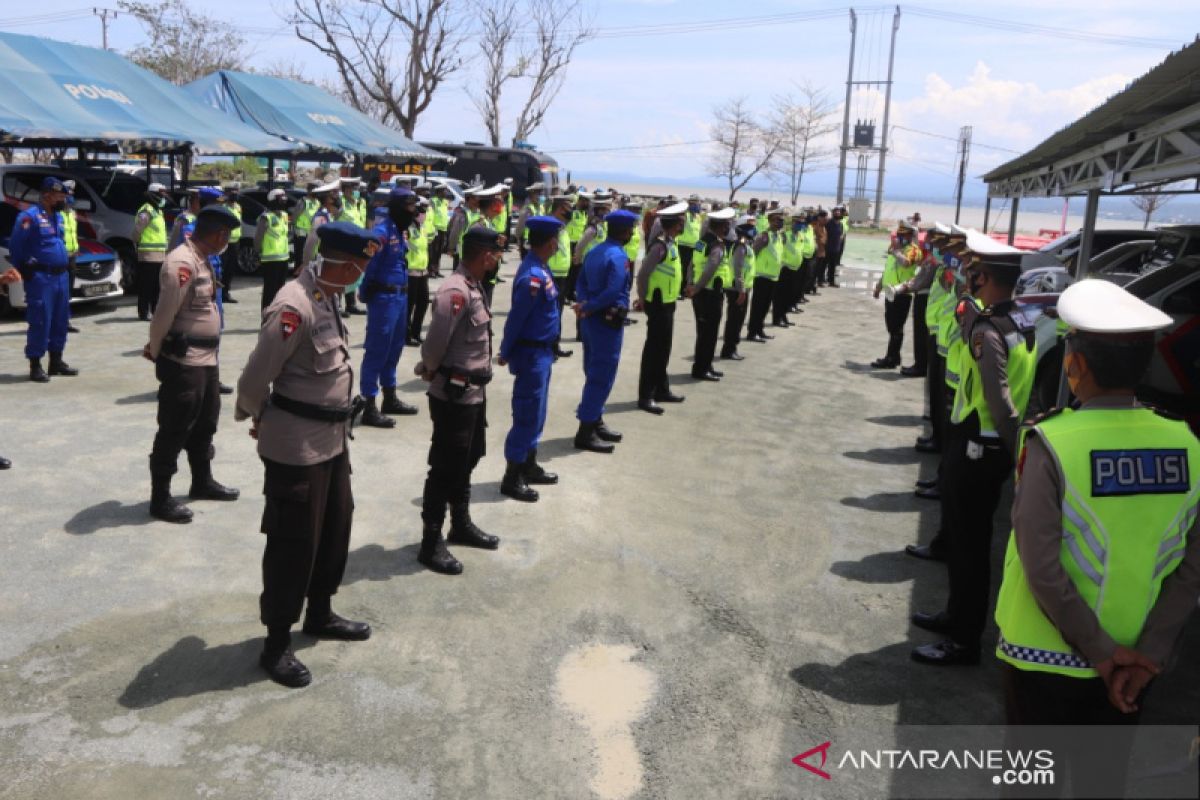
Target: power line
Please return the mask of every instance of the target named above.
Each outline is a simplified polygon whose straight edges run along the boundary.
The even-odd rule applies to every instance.
[[[923,135],[934,138],[943,139],[949,141],[959,142],[961,138],[914,129],[899,125],[891,125],[893,130],[898,129]],[[972,146],[1020,155],[1023,151],[1013,149],[999,146],[984,144],[976,141],[972,141]]]
[[[8,18],[0,21],[0,28],[6,28],[38,26],[71,21],[88,17],[92,14],[92,8],[81,8],[83,9],[70,10],[13,18]]]
[[[1001,19],[929,9],[918,6],[905,6],[905,10],[912,15],[947,22],[975,27],[981,26],[995,29],[1085,42],[1122,45],[1126,46],[1157,49],[1178,47],[1180,41],[1147,37],[1137,37],[1088,32],[1076,29],[1034,24],[1007,19]]]
[[[715,140],[709,139],[645,145],[636,145],[596,148],[583,148],[577,149],[555,150],[555,154],[568,153],[584,153],[617,152],[666,148],[685,146],[711,144]]]

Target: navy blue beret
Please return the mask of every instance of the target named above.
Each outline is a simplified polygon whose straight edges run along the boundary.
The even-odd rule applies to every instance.
[[[609,225],[619,227],[631,227],[635,225],[639,219],[638,215],[624,209],[620,209],[609,213],[604,217],[604,221]]]
[[[59,178],[51,176],[44,177],[41,187],[41,191],[46,191],[65,192],[66,190],[63,184]]]
[[[526,220],[525,227],[531,232],[548,235],[557,233],[565,225],[560,219],[550,216],[534,216]]]
[[[503,247],[500,242],[500,234],[493,229],[481,227],[472,227],[463,235],[463,241],[464,247],[467,243],[496,251],[502,251]]]
[[[326,223],[315,228],[322,249],[327,252],[331,250],[353,256],[371,257],[379,248],[379,241],[368,231],[352,223],[339,221]]]
[[[225,206],[218,204],[212,204],[202,208],[197,215],[197,221],[202,219],[224,225],[231,230],[241,225],[241,223],[237,216],[229,209]]]

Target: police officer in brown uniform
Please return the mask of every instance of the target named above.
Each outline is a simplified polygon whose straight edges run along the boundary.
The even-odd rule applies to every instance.
[[[418,560],[430,569],[445,574],[461,574],[463,565],[449,553],[441,533],[448,504],[451,512],[450,543],[495,550],[501,540],[479,529],[470,518],[471,473],[485,452],[486,385],[491,379],[492,334],[491,315],[484,292],[483,279],[498,263],[505,239],[494,230],[474,226],[463,235],[462,260],[453,274],[444,280],[434,299],[430,326],[421,349],[421,359],[413,371],[430,385],[428,393],[433,429],[422,507],[423,535]]]
[[[152,483],[150,515],[169,523],[191,522],[193,512],[170,496],[170,485],[180,451],[186,449],[192,477],[190,499],[236,500],[240,493],[215,481],[211,474],[212,445],[220,410],[218,361],[221,321],[215,295],[219,288],[209,257],[221,254],[228,245],[231,230],[240,223],[235,215],[223,206],[214,204],[202,209],[197,218],[193,235],[169,253],[160,273],[159,297],[142,356],[155,363],[156,376],[160,383],[158,394],[158,428],[149,460]]]
[[[238,383],[235,420],[252,419],[251,435],[257,439],[259,454],[265,466],[264,494],[266,498],[261,530],[267,537],[262,565],[264,589],[260,597],[260,617],[268,632],[260,663],[274,681],[290,687],[306,686],[312,675],[292,652],[290,630],[308,599],[303,631],[315,637],[354,641],[370,638],[370,626],[342,618],[331,610],[331,598],[341,583],[347,559],[353,507],[347,439],[353,419],[354,378],[346,330],[334,298],[361,275],[379,244],[366,230],[347,222],[330,222],[318,228],[322,255],[296,279],[284,285],[264,313],[259,338]]]

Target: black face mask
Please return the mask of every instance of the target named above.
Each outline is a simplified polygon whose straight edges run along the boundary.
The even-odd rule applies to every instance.
[[[280,211],[286,211],[289,207],[289,203],[287,199],[279,199],[272,201],[271,205],[272,209]]]
[[[61,200],[52,204],[52,210],[60,212],[66,209],[67,205],[65,200]]]

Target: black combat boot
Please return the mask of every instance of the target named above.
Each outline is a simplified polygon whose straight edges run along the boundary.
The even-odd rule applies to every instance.
[[[524,475],[524,465],[517,462],[509,461],[500,487],[501,493],[516,500],[524,502],[536,502],[539,498],[538,492],[529,486]]]
[[[329,598],[316,600],[310,597],[303,627],[304,633],[318,638],[348,641],[363,641],[369,639],[372,631],[368,623],[354,621],[343,618],[332,611]]]
[[[449,553],[442,535],[440,525],[432,525],[428,523],[424,525],[421,545],[418,555],[418,562],[435,572],[448,575],[457,575],[462,573],[463,567],[461,563]]]
[[[152,492],[150,506],[150,514],[157,519],[168,522],[178,524],[190,523],[193,517],[192,511],[171,496],[170,488],[171,476],[163,474],[152,474]]]
[[[56,353],[50,353],[48,375],[75,376],[79,374],[79,370],[71,367],[63,360],[61,351]]]
[[[451,526],[447,539],[448,543],[491,550],[498,549],[500,542],[499,537],[486,533],[475,525],[470,516],[469,507],[469,488],[464,498],[451,503]]]
[[[270,631],[264,643],[264,648],[259,660],[259,664],[273,681],[289,688],[299,688],[309,685],[312,679],[310,671],[295,655],[291,647],[291,636],[287,628],[280,631]]]
[[[202,465],[196,463],[192,463],[192,481],[189,492],[189,499],[196,500],[235,501],[240,498],[240,490],[225,486],[214,479],[211,473],[211,462],[205,460]]]
[[[378,408],[374,397],[365,398],[365,404],[361,419],[361,424],[367,426],[387,429],[395,426],[395,421],[381,413]]]
[[[618,443],[622,441],[623,437],[621,433],[609,428],[601,417],[596,424],[596,435],[601,439],[607,442]]]
[[[30,367],[30,380],[34,382],[43,383],[49,382],[50,378],[44,370],[39,359],[33,358],[29,359]]]
[[[382,387],[383,400],[380,409],[383,414],[396,415],[416,415],[418,411],[417,407],[400,400],[397,396],[395,387]]]
[[[531,450],[523,466],[525,479],[528,484],[543,485],[553,485],[558,483],[558,474],[546,471],[537,461],[537,450]]]
[[[580,422],[579,428],[574,439],[574,448],[581,450],[585,450],[600,453],[611,453],[616,449],[613,445],[605,442],[597,434],[597,423],[588,423]]]

